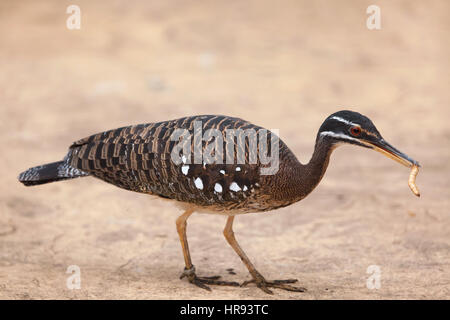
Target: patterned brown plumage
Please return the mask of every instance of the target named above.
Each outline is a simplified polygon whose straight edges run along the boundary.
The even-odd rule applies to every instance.
[[[71,146],[65,161],[71,167],[127,190],[149,194],[188,203],[202,208],[206,211],[222,212],[230,214],[271,210],[280,203],[272,203],[265,193],[261,193],[263,182],[267,177],[261,176],[259,170],[262,165],[257,157],[257,164],[249,164],[249,148],[246,148],[244,164],[237,164],[237,155],[235,150],[235,164],[175,164],[171,159],[171,152],[177,141],[172,141],[171,137],[175,129],[186,129],[193,132],[195,121],[201,121],[203,130],[216,129],[224,133],[226,129],[254,129],[257,133],[261,128],[241,119],[222,116],[205,115],[181,118],[175,120],[124,127],[93,135],[75,142]],[[285,145],[280,141],[281,158],[295,157]],[[210,142],[203,141],[202,150],[208,147],[209,143],[214,143],[213,138]],[[229,188],[237,184],[236,192]],[[201,180],[201,188],[195,183]],[[194,148],[194,141],[192,141],[192,151]]]

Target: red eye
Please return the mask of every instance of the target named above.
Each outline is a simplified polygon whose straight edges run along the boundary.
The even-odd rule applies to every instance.
[[[358,126],[354,126],[350,128],[350,131],[353,136],[359,136],[361,133],[361,128]]]

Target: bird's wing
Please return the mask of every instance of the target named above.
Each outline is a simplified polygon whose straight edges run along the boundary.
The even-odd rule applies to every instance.
[[[172,141],[171,136],[175,129],[186,129],[193,133],[194,121],[201,121],[203,130],[216,129],[223,133],[228,128],[232,129],[259,128],[240,119],[221,116],[195,116],[157,123],[125,127],[104,132],[76,141],[70,148],[68,157],[72,166],[110,183],[129,190],[153,194],[168,198],[205,205],[224,202],[239,203],[252,195],[259,188],[260,174],[259,169],[261,165],[258,158],[257,163],[249,164],[248,152],[245,153],[245,164],[208,164],[202,163],[190,164],[185,161],[178,164],[171,160],[171,151],[178,141]],[[209,146],[209,142],[202,142],[202,150]],[[191,141],[192,151],[195,143]]]

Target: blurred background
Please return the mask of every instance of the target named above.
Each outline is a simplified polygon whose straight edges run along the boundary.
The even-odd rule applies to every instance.
[[[294,299],[339,298],[450,298],[449,179],[450,160],[449,97],[449,1],[298,1],[233,0],[223,1],[124,1],[0,1],[0,134],[2,145],[0,163],[0,298],[119,298],[177,299],[192,298],[260,299],[269,297],[254,287],[238,288],[217,287],[211,294],[177,279],[184,266],[174,222],[180,211],[173,205],[147,196],[128,192],[90,178],[26,188],[17,182],[17,175],[29,167],[61,159],[73,141],[104,130],[132,124],[161,121],[196,114],[223,114],[242,118],[270,129],[279,128],[281,137],[304,164],[310,158],[318,128],[329,113],[349,108],[369,116],[387,141],[423,164],[417,180],[423,198],[416,199],[407,187],[409,170],[375,152],[347,146],[336,150],[324,179],[316,190],[304,201],[271,213],[245,215],[236,219],[235,232],[242,246],[266,278],[297,278],[308,290],[304,295],[278,291],[272,298]],[[188,237],[194,262],[200,275],[220,274],[228,280],[241,281],[249,278],[246,269],[222,237],[223,217],[195,214],[189,221]],[[374,3],[381,8],[381,30],[368,30],[366,8]],[[368,266],[377,264],[382,271],[381,289],[369,290],[366,285]],[[66,288],[68,265],[80,266],[82,283],[80,291]],[[81,11],[80,29],[67,29],[67,6],[78,5]],[[226,274],[229,267],[238,274]]]

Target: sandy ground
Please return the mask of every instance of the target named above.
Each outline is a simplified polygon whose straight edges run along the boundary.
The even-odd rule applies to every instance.
[[[371,31],[366,28],[366,9],[373,1],[178,1],[73,1],[82,8],[81,30],[67,30],[65,9],[71,2],[57,1],[0,1],[0,142],[0,298],[25,299],[335,299],[448,299],[450,295],[450,208],[449,49],[449,1],[376,1],[381,8],[382,30]],[[315,135],[322,121],[332,112],[348,107],[369,116],[388,141],[422,163],[423,168],[417,179],[423,197],[415,198],[406,185],[410,170],[372,151],[348,146],[336,149],[324,179],[314,192],[300,203],[269,213],[240,216],[235,221],[236,236],[261,273],[269,279],[298,278],[307,293],[292,293],[278,290],[270,297],[252,285],[244,288],[214,287],[210,293],[177,279],[184,265],[174,221],[180,212],[173,204],[140,194],[124,191],[90,177],[27,189],[17,182],[17,174],[28,167],[61,159],[72,141],[97,132],[125,125],[165,120],[193,114],[225,114],[241,117],[268,128],[279,128],[281,136],[303,163],[308,161],[313,149]],[[224,279],[242,282],[250,278],[248,272],[222,236],[224,216],[195,215],[189,220],[188,235],[193,259],[199,275],[222,275]],[[67,267],[75,264],[81,269],[81,290],[69,290],[66,285]],[[367,289],[368,266],[377,265],[381,270],[380,289]],[[227,273],[227,268],[234,268],[235,275]]]

